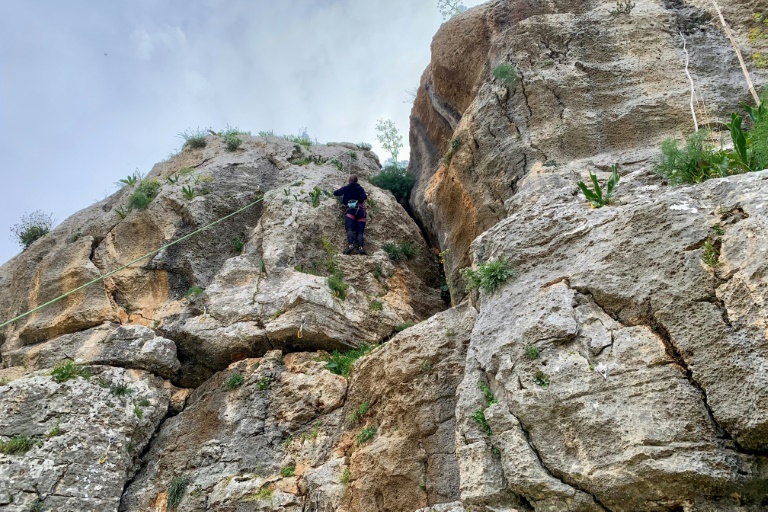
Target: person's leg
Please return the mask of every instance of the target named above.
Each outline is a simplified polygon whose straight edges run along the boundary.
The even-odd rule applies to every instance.
[[[357,238],[358,250],[360,254],[367,254],[364,248],[364,232],[366,224],[365,219],[357,222]]]
[[[345,216],[345,226],[347,235],[348,247],[344,254],[351,254],[354,249],[354,245],[356,234],[355,220]]]

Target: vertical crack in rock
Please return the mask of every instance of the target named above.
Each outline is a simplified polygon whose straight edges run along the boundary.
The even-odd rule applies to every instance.
[[[518,422],[528,445],[531,449],[543,470],[551,477],[570,487],[591,497],[597,505],[601,507],[607,512],[612,512],[610,508],[605,505],[593,494],[579,485],[568,481],[562,473],[551,469],[546,465],[537,448],[531,439],[531,437],[528,430],[520,419],[511,410],[510,413]]]

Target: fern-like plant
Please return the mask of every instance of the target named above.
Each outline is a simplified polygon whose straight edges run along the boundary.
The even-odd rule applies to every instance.
[[[617,165],[612,165],[612,173],[607,182],[605,190],[600,187],[596,176],[590,170],[589,175],[594,188],[591,191],[588,186],[583,182],[579,181],[577,184],[593,208],[599,208],[611,203],[613,191],[620,178]]]

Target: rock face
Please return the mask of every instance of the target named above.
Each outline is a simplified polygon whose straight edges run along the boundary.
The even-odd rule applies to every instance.
[[[493,1],[447,21],[433,39],[431,65],[425,70],[411,115],[411,170],[418,179],[410,204],[436,244],[446,249],[446,272],[455,303],[464,296],[463,284],[456,270],[469,265],[468,248],[473,239],[508,215],[511,207],[505,203],[519,189],[519,182],[537,161],[550,167],[601,155],[600,166],[618,163],[635,168],[657,156],[660,140],[693,130],[681,33],[691,56],[690,70],[704,96],[707,113],[699,112],[700,120],[726,120],[741,101],[752,101],[735,55],[709,1],[636,1],[630,14],[612,15],[616,2],[578,2],[570,0],[535,1]],[[746,57],[753,53],[746,36],[755,23],[751,16],[762,9],[755,1],[720,2]],[[493,78],[500,65],[514,71],[514,78]],[[759,86],[768,76],[749,62]]]
[[[204,149],[188,150],[155,167],[149,177],[163,185],[146,210],[126,210],[131,186],[74,216],[0,269],[0,315],[9,318],[258,200],[232,217],[6,329],[0,335],[0,504],[2,510],[124,511],[567,512],[759,512],[768,507],[768,170],[672,188],[652,172],[661,139],[690,131],[689,91],[681,43],[685,37],[693,74],[709,112],[700,119],[715,129],[747,94],[730,44],[708,1],[639,0],[623,15],[612,2],[497,0],[448,20],[437,34],[412,114],[411,169],[419,178],[410,202],[433,247],[390,194],[367,184],[380,167],[375,155],[351,144],[302,145],[274,137],[243,137],[243,148],[230,153],[214,134]],[[339,255],[346,244],[337,203],[327,194],[345,182],[349,172],[358,173],[371,198],[366,257]],[[575,184],[593,170],[602,183],[616,162],[622,174],[613,205],[591,209]],[[766,7],[755,0],[732,0],[721,7],[750,66],[752,13]],[[500,259],[516,272],[493,291],[467,289],[459,269]],[[442,311],[436,250],[441,251],[454,306]],[[414,258],[392,262],[383,246],[389,243],[413,243]],[[768,78],[763,69],[752,76],[760,87]]]
[[[129,210],[127,202],[134,189],[128,186],[107,199],[75,215],[0,269],[0,311],[6,319],[48,300],[263,198],[259,203],[205,231],[15,323],[4,331],[0,351],[5,359],[16,360],[32,346],[109,322],[145,325],[177,345],[181,368],[164,368],[179,385],[196,386],[235,360],[264,354],[268,349],[306,350],[351,347],[378,342],[391,335],[400,323],[419,321],[444,307],[439,295],[440,280],[436,264],[417,227],[389,193],[363,182],[370,195],[367,258],[339,255],[346,246],[342,212],[331,192],[345,183],[349,173],[356,172],[363,180],[380,169],[375,155],[349,144],[314,145],[307,148],[278,137],[245,137],[242,150],[228,152],[219,138],[211,136],[205,149],[187,150],[154,168],[146,180],[156,179],[161,191],[145,210]],[[415,258],[394,264],[381,248],[388,243],[410,243],[416,248]],[[347,300],[332,292],[327,277],[333,270],[343,273]],[[381,311],[374,316],[369,306],[373,300],[381,303]],[[197,195],[190,201],[183,192],[191,189]]]

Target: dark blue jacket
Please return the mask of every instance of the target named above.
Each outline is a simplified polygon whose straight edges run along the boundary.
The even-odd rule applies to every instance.
[[[355,200],[362,202],[367,199],[367,195],[364,190],[362,186],[358,183],[351,183],[337,190],[332,193],[336,196],[342,196],[342,201],[345,205],[351,200]]]

